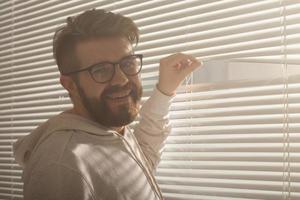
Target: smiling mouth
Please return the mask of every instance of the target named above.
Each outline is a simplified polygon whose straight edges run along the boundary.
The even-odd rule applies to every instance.
[[[112,98],[108,97],[107,99],[107,103],[109,104],[116,105],[125,104],[129,104],[131,102],[131,98],[130,96],[132,95],[126,95],[128,96],[120,97]]]
[[[122,98],[130,95],[131,91],[132,90],[126,90],[128,91],[123,91],[110,94],[106,95],[108,97],[112,99],[118,98]]]
[[[129,95],[118,97],[113,97],[107,96],[108,99],[115,100],[119,100],[124,99],[131,96],[130,93]]]

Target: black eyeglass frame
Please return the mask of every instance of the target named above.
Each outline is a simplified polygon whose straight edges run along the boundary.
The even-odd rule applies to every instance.
[[[104,83],[108,82],[112,80],[115,74],[116,70],[116,65],[118,65],[120,66],[120,63],[125,59],[129,57],[138,57],[140,60],[140,64],[141,64],[140,68],[138,72],[134,74],[127,74],[127,73],[123,71],[122,67],[121,66],[120,68],[124,74],[126,74],[128,76],[134,76],[138,74],[141,71],[143,63],[142,58],[143,60],[143,54],[132,54],[127,56],[126,56],[122,58],[117,62],[113,62],[107,61],[102,62],[93,64],[83,69],[74,71],[68,73],[64,73],[61,75],[66,75],[66,76],[85,71],[88,71],[90,75],[93,79],[95,82],[100,83]],[[112,64],[114,70],[112,75],[110,79],[106,81],[100,82],[95,79],[92,72],[93,67],[100,65],[104,65],[102,64]]]

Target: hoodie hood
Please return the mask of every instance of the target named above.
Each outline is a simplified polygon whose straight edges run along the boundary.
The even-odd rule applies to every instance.
[[[107,139],[111,140],[113,138],[104,136],[112,136],[112,134],[116,132],[107,128],[103,126],[98,123],[92,121],[75,114],[71,114],[66,112],[63,112],[49,119],[45,122],[40,125],[29,134],[25,136],[20,138],[13,144],[13,148],[14,156],[16,161],[20,166],[25,167],[30,157],[31,153],[40,141],[46,138],[51,134],[57,131],[66,130],[78,130],[86,132],[91,134],[95,134],[103,137],[103,139]],[[102,129],[104,131],[98,131]]]

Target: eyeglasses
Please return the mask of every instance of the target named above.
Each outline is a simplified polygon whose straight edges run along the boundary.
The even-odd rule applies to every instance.
[[[142,61],[143,55],[141,54],[133,54],[135,55],[130,55],[123,58],[118,62],[115,63],[106,61],[106,62],[97,63],[90,66],[84,69],[79,70],[67,73],[62,74],[65,75],[69,75],[77,73],[84,71],[89,71],[90,74],[94,81],[98,83],[103,83],[111,81],[113,78],[116,70],[115,69],[115,65],[119,65],[122,72],[126,74],[128,76],[133,76],[137,74],[141,71],[142,65]]]

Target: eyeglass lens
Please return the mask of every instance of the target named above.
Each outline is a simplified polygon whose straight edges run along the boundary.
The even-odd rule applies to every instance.
[[[93,78],[98,82],[105,82],[111,79],[114,74],[114,65],[111,63],[101,63],[101,64],[94,66],[91,71]],[[136,56],[129,56],[120,61],[119,65],[123,72],[127,75],[135,75],[140,71],[141,65],[141,61],[140,57]]]

